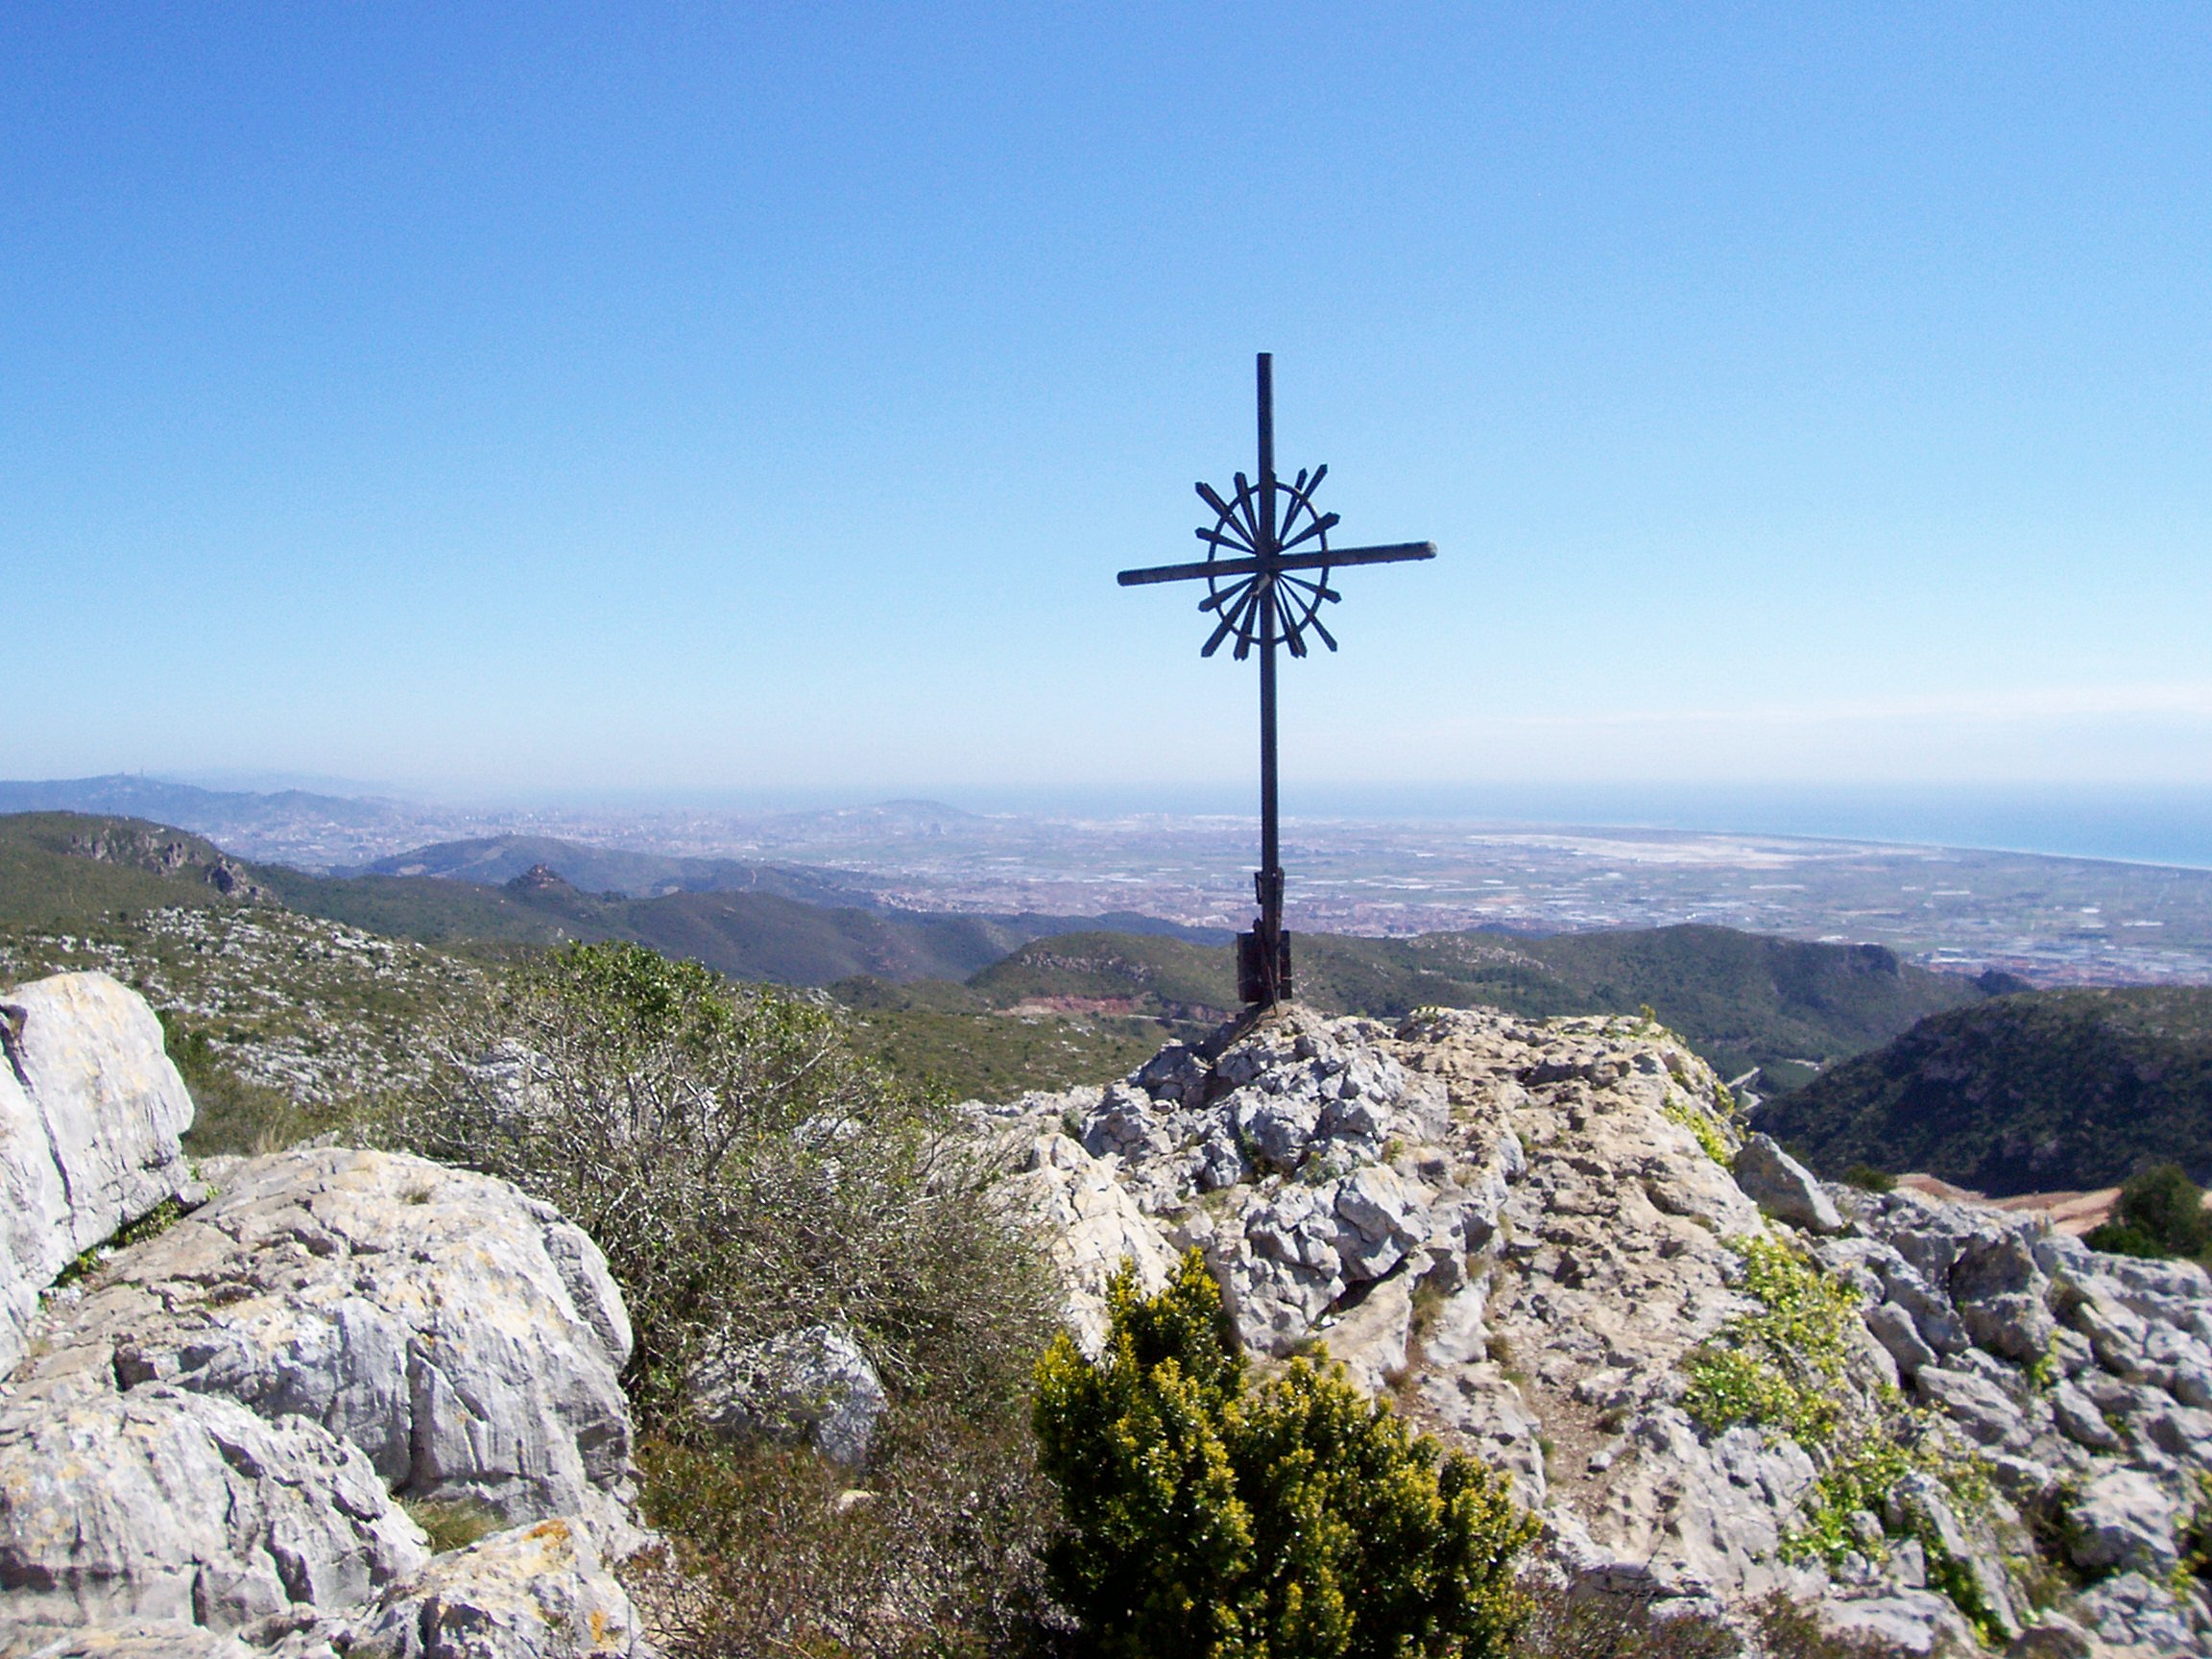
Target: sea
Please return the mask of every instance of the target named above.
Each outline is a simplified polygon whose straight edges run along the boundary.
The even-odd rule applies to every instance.
[[[1563,827],[1638,829],[1787,836],[1979,849],[2212,869],[2212,787],[2036,785],[1813,786],[1708,784],[1364,784],[1286,787],[1283,806],[1286,818],[1460,822],[1503,828]],[[951,798],[973,810],[1207,813],[1253,814],[1249,787],[1168,785],[1151,789],[1118,788],[1076,797],[1065,791],[962,791]]]

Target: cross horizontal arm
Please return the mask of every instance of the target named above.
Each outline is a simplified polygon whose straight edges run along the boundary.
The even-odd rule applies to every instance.
[[[1264,569],[1279,571],[1425,560],[1436,557],[1435,543],[1427,541],[1310,552],[1265,559],[1255,556],[1120,571],[1117,584],[1127,587],[1213,577],[1232,577],[1257,573]]]

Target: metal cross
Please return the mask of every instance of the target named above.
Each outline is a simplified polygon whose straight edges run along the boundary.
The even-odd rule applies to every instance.
[[[1328,534],[1339,521],[1336,513],[1317,514],[1310,498],[1328,471],[1325,465],[1284,485],[1275,473],[1271,353],[1257,355],[1258,483],[1238,472],[1234,498],[1226,499],[1203,481],[1194,486],[1216,521],[1194,532],[1209,547],[1203,562],[1120,571],[1117,580],[1124,587],[1204,579],[1210,591],[1197,608],[1217,621],[1200,655],[1211,658],[1232,637],[1238,661],[1260,649],[1261,717],[1262,868],[1254,875],[1259,914],[1253,931],[1238,935],[1238,978],[1241,1000],[1264,1008],[1290,998],[1293,990],[1289,940],[1281,924],[1285,876],[1280,868],[1276,733],[1276,646],[1286,645],[1293,657],[1305,657],[1309,630],[1334,652],[1337,642],[1319,619],[1320,607],[1341,598],[1328,584],[1332,567],[1431,559],[1437,548],[1429,541],[1336,550],[1328,546]]]

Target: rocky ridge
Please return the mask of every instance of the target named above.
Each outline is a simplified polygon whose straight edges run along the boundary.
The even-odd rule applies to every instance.
[[[1276,1358],[1319,1345],[1431,1431],[1502,1465],[1545,1522],[1549,1568],[1585,1593],[1734,1620],[1775,1593],[1813,1606],[1828,1629],[1896,1650],[2199,1654],[2212,1647],[2212,1608],[2181,1559],[2212,1516],[2212,1286],[2197,1267],[2102,1256],[2026,1218],[1900,1191],[1879,1196],[1821,1184],[1743,1123],[1712,1070],[1659,1026],[1617,1018],[1530,1022],[1482,1010],[1424,1014],[1397,1027],[1289,1010],[1207,1050],[1171,1046],[1122,1083],[969,1110],[1005,1141],[1021,1190],[1054,1230],[1079,1333],[1102,1334],[1104,1281],[1126,1259],[1151,1286],[1186,1247],[1204,1252],[1250,1351]]]
[[[640,1653],[637,1617],[609,1564],[646,1541],[629,1517],[630,1423],[617,1377],[631,1348],[627,1316],[597,1247],[553,1211],[502,1183],[408,1157],[332,1148],[211,1163],[198,1187],[177,1147],[191,1108],[143,1001],[104,976],[76,974],[12,990],[11,1074],[0,1086],[6,1181],[39,1167],[23,1150],[24,1124],[48,1125],[56,1166],[71,1173],[59,1209],[5,1192],[11,1262],[62,1262],[130,1221],[184,1214],[101,1259],[81,1256],[71,1283],[36,1294],[0,1407],[0,1655],[280,1653],[294,1659],[522,1659]],[[459,1522],[477,1542],[439,1554],[425,1529]]]
[[[2196,1267],[2104,1257],[2020,1216],[1902,1191],[1877,1196],[1823,1185],[1742,1122],[1715,1075],[1671,1034],[1637,1020],[1528,1022],[1482,1011],[1426,1014],[1397,1026],[1290,1011],[1199,1048],[1172,1046],[1119,1084],[969,1109],[1018,1170],[1013,1187],[1052,1229],[1079,1334],[1102,1335],[1104,1284],[1126,1260],[1155,1285],[1186,1247],[1211,1262],[1246,1345],[1265,1362],[1320,1345],[1431,1430],[1501,1464],[1546,1524],[1545,1568],[1583,1594],[1736,1622],[1772,1594],[1811,1606],[1830,1629],[1904,1652],[2195,1654],[2212,1648],[2212,1613],[2188,1568],[2212,1532],[2212,1286]],[[596,1248],[555,1213],[501,1183],[410,1158],[323,1147],[189,1168],[176,1147],[190,1108],[142,1001],[100,975],[72,974],[8,992],[0,1160],[19,1359],[0,1391],[0,1655],[276,1653],[298,1659],[642,1653],[637,1615],[610,1567],[642,1541],[628,1516],[627,1320]],[[771,1383],[783,1351],[739,1356],[724,1381],[733,1421],[859,1449],[880,1404],[828,1329],[793,1334],[804,1399]],[[460,1519],[485,1537],[436,1554],[429,1530]],[[100,1261],[80,1253],[127,1223],[147,1234]],[[839,1380],[839,1412],[823,1414],[820,1379]]]

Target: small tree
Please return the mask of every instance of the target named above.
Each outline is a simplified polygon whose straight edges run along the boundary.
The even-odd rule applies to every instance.
[[[1035,1415],[1044,1468],[1060,1489],[1065,1526],[1046,1556],[1057,1591],[1103,1653],[1144,1659],[1481,1659],[1505,1653],[1524,1610],[1512,1581],[1512,1561],[1536,1526],[1512,1508],[1503,1478],[1412,1431],[1383,1404],[1364,1399],[1334,1367],[1299,1360],[1257,1388],[1248,1388],[1214,1283],[1195,1250],[1158,1297],[1142,1298],[1127,1266],[1110,1286],[1111,1333],[1099,1360],[1088,1361],[1063,1334],[1039,1364]]]
[[[2094,1249],[2151,1258],[2178,1257],[2200,1258],[2212,1249],[2212,1219],[2203,1208],[2203,1192],[2178,1165],[2161,1164],[2140,1170],[2124,1185],[2111,1218],[2089,1234],[2085,1240]]]

